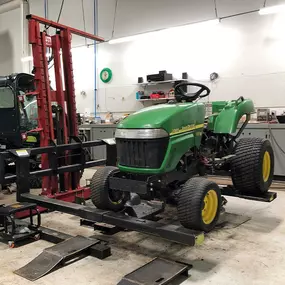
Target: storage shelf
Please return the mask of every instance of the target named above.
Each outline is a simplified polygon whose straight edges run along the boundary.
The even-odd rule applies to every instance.
[[[181,82],[188,82],[188,80],[186,79],[177,79],[173,80],[159,81],[146,82],[144,83],[138,83],[138,85],[143,86],[148,86],[162,84],[172,83]]]
[[[138,99],[136,100],[142,102],[149,101],[162,101],[173,100],[176,98],[172,97],[174,98],[166,98],[152,99]]]

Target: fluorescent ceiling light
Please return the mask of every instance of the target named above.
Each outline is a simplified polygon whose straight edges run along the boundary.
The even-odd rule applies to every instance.
[[[275,14],[285,12],[285,5],[275,5],[277,6],[266,7],[259,10],[259,14],[262,15]]]
[[[200,27],[204,27],[213,26],[220,23],[220,19],[215,19],[213,20],[205,21],[191,24],[179,26],[171,28],[163,29],[157,31],[139,34],[131,36],[124,37],[115,39],[109,40],[108,44],[115,44],[127,42],[134,41],[139,39],[140,40],[152,37],[152,36],[156,36],[159,33],[169,33],[177,31],[181,29],[182,29],[199,26]]]
[[[156,33],[157,32],[150,32],[148,33],[144,33],[132,36],[123,37],[121,38],[113,39],[108,42],[110,44],[115,44],[127,42],[134,41],[138,39],[148,38],[152,36],[152,35]]]

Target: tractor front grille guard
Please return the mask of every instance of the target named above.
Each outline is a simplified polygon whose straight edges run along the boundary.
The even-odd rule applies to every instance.
[[[160,168],[165,156],[167,150],[169,138],[147,139],[131,139],[117,138],[116,140],[118,156],[118,164],[129,167],[150,168],[155,169]]]

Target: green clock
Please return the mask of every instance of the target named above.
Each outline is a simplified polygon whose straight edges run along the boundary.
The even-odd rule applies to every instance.
[[[102,82],[106,83],[110,82],[110,81],[112,78],[112,73],[111,69],[107,68],[104,68],[100,73],[100,78],[102,81]]]

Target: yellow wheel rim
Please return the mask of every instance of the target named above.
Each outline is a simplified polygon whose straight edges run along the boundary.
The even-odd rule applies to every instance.
[[[216,216],[216,215],[218,208],[218,198],[217,193],[213,190],[209,190],[205,196],[204,199],[204,206],[202,212],[202,219],[204,223],[204,224],[208,224],[212,223]]]
[[[264,154],[263,161],[263,178],[264,182],[267,182],[269,178],[271,170],[271,160],[270,155],[268,151],[267,150]]]

